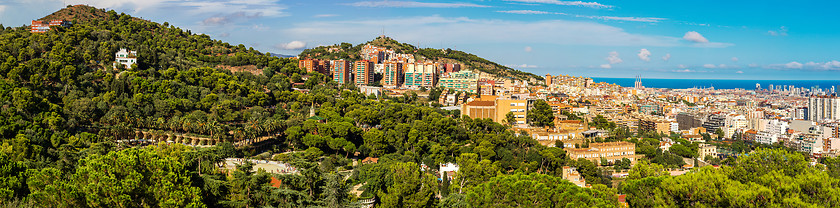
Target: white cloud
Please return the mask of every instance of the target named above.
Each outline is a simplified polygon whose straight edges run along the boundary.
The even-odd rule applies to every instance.
[[[612,8],[613,6],[601,4],[596,2],[571,1],[549,0],[506,0],[509,1],[527,3],[532,3],[553,4],[557,5],[574,6],[579,6],[593,8]]]
[[[683,68],[688,68],[688,66],[681,64],[680,64],[676,67],[680,68],[685,69]]]
[[[747,65],[752,68],[759,67],[759,65],[754,63]]]
[[[473,7],[488,7],[490,6],[467,3],[433,3],[410,1],[363,1],[347,4],[351,6],[362,7],[384,7],[407,8],[450,8]]]
[[[306,47],[306,43],[301,41],[292,41],[288,43],[283,43],[275,45],[275,48],[286,50],[297,50],[302,49]]]
[[[697,43],[707,43],[709,42],[707,39],[697,32],[693,31],[689,31],[688,33],[687,31],[683,37],[685,40]]]
[[[784,26],[781,26],[779,30],[777,31],[772,30],[768,31],[768,34],[772,36],[787,36],[788,34],[788,28]]]
[[[703,67],[706,68],[711,68],[709,69],[713,68],[716,68],[717,66],[713,64],[704,64]]]
[[[790,62],[784,65],[786,67],[784,68],[793,69],[801,69],[803,66],[803,64],[793,61],[795,62]]]
[[[610,64],[616,64],[621,63],[624,61],[620,58],[619,57],[619,53],[615,51],[613,51],[609,53],[609,57],[606,58],[606,60],[608,60]]]
[[[534,14],[539,15],[547,14],[562,15],[574,17],[583,18],[603,20],[628,21],[629,22],[647,22],[654,23],[662,21],[667,19],[666,18],[644,17],[627,17],[605,16],[599,16],[581,15],[571,14],[556,12],[552,12],[532,10],[506,10],[502,11],[495,11],[501,13],[517,14],[534,15]]]
[[[260,14],[249,14],[245,12],[235,12],[235,13],[224,15],[219,15],[205,19],[201,22],[205,25],[222,25],[227,24],[232,22],[246,19],[250,19],[259,17]]]
[[[220,34],[219,33],[219,37],[229,37],[230,35],[230,33],[224,32]]]
[[[612,68],[610,64],[603,64],[599,66],[601,67],[599,68],[608,69]]]
[[[5,10],[7,6],[3,5],[0,5],[0,14],[2,14]]]
[[[507,10],[503,11],[495,11],[500,13],[519,14],[564,14],[562,13],[548,12],[544,11],[526,10]]]
[[[682,70],[671,70],[674,72],[688,73],[689,72],[696,72],[690,69],[684,69]]]
[[[667,54],[661,58],[665,61],[666,61],[670,60],[671,56],[671,54]]]
[[[745,72],[741,71],[736,71],[735,73],[739,74],[743,74]]]
[[[538,68],[538,66],[534,65],[525,64],[521,64],[519,65],[505,65],[508,67],[520,69],[523,68]]]
[[[313,17],[319,18],[334,17],[339,16],[336,14],[320,14],[318,15],[314,15]]]
[[[617,27],[591,22],[560,20],[525,21],[488,19],[474,19],[463,17],[443,17],[435,15],[434,16],[404,17],[389,19],[350,20],[340,20],[297,22],[282,30],[277,35],[291,39],[313,42],[333,39],[340,37],[347,41],[363,42],[370,39],[372,31],[379,31],[383,28],[390,31],[387,35],[398,40],[422,42],[438,42],[443,39],[450,43],[465,44],[480,44],[490,42],[521,43],[538,41],[545,44],[568,45],[621,46],[666,47],[691,46],[681,42],[677,37],[650,35],[634,34]]]
[[[732,57],[731,59],[733,62],[737,62],[740,60],[736,57]]]
[[[840,61],[833,60],[833,61],[824,62],[824,63],[809,62],[803,65],[807,68],[818,70],[840,70]]]
[[[273,0],[233,0],[222,2],[217,1],[209,2],[196,2],[192,1],[172,3],[177,6],[190,7],[184,10],[191,14],[229,14],[242,13],[247,16],[260,17],[264,16],[275,17],[288,16],[288,14],[282,11],[287,10],[287,7],[279,4]]]
[[[644,17],[626,17],[604,16],[595,16],[579,15],[575,15],[573,16],[580,17],[593,19],[610,20],[622,21],[639,22],[649,22],[653,23],[662,21],[663,20],[667,20],[666,18]]]
[[[646,61],[650,61],[650,58],[651,52],[646,49],[642,48],[637,55],[641,60]]]
[[[69,5],[82,4],[93,6],[99,8],[106,8],[110,9],[123,8],[130,8],[136,11],[140,11],[147,8],[151,8],[156,7],[163,3],[170,1],[171,0],[69,0],[65,2]]]

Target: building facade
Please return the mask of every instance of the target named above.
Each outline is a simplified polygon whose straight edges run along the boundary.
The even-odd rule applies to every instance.
[[[383,78],[382,83],[384,87],[396,88],[401,86],[403,81],[403,63],[391,61],[385,61],[383,71]]]
[[[72,24],[71,21],[63,20],[39,21],[41,20],[32,20],[30,27],[30,32],[33,33],[44,33],[50,30],[50,27],[53,26],[69,27],[73,25]]]
[[[126,69],[131,69],[132,65],[137,63],[137,58],[136,51],[134,51],[128,50],[124,48],[120,48],[120,49],[117,53],[116,51],[115,57],[114,68],[116,68],[118,63],[119,64],[124,65]]]
[[[808,104],[808,114],[807,112],[808,120],[812,121],[835,120],[840,120],[840,98],[832,96],[822,96],[818,97],[809,97]]]
[[[366,60],[362,60],[354,62],[354,81],[356,85],[368,85],[374,82],[373,62]]]
[[[413,88],[418,88],[422,87],[431,88],[435,86],[436,82],[436,66],[432,63],[410,63],[405,65],[404,78],[404,82],[403,86]]]
[[[459,91],[474,93],[478,93],[478,86],[479,74],[471,71],[464,70],[462,71],[450,73],[445,76],[441,77],[438,83],[438,86]]]
[[[345,60],[333,60],[335,61],[331,61],[331,70],[330,70],[332,74],[333,80],[339,84],[343,84],[350,83],[352,79],[351,80],[350,62]]]
[[[588,148],[569,148],[565,149],[570,159],[575,160],[582,158],[592,161],[596,164],[600,164],[600,159],[603,158],[612,163],[619,161],[624,158],[629,159],[634,165],[636,161],[635,144],[628,142],[606,142],[604,143],[590,143]]]

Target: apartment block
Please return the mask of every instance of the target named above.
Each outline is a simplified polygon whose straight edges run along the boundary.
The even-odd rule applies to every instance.
[[[464,70],[462,71],[450,73],[445,76],[443,76],[439,79],[438,86],[441,87],[454,90],[459,91],[474,93],[478,93],[478,86],[479,74],[471,71]]]
[[[492,120],[499,123],[505,123],[506,117],[508,113],[513,113],[515,120],[515,124],[525,124],[527,120],[527,111],[528,109],[527,100],[509,99],[495,99],[493,100],[475,100],[462,105],[462,114],[470,116],[472,118],[484,118]]]
[[[374,82],[373,62],[366,60],[362,60],[354,62],[354,72],[355,77],[354,81],[356,85],[368,85]]]
[[[835,120],[840,120],[840,98],[832,96],[811,96],[808,100],[807,120],[812,121]]]
[[[385,61],[383,71],[383,78],[382,82],[384,87],[396,88],[401,86],[403,82],[403,63],[391,61]]]
[[[330,62],[332,76],[334,81],[340,84],[350,83],[352,79],[351,77],[352,75],[351,73],[350,62],[345,60],[335,60]]]
[[[429,88],[434,87],[436,83],[436,69],[435,64],[431,63],[410,63],[405,65],[404,78],[404,87],[417,88],[424,87]]]

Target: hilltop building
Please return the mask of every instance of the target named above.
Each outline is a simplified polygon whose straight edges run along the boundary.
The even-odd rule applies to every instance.
[[[137,58],[136,51],[134,51],[128,50],[124,48],[120,48],[120,51],[116,52],[115,57],[115,62],[114,62],[112,67],[117,68],[117,64],[121,64],[125,66],[126,69],[131,69],[132,65],[137,63]]]
[[[30,32],[33,33],[44,33],[50,30],[50,27],[53,26],[69,27],[73,25],[71,21],[63,20],[39,21],[41,20],[32,20],[30,27]]]

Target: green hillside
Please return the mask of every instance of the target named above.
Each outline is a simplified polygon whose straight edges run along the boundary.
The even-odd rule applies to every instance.
[[[376,39],[360,44],[354,46],[348,42],[330,46],[322,46],[305,50],[298,56],[307,58],[328,59],[346,59],[355,61],[360,59],[360,52],[362,47],[367,44],[392,49],[398,53],[413,54],[418,61],[427,60],[444,63],[459,63],[470,69],[475,69],[479,71],[492,74],[498,77],[509,77],[528,81],[532,78],[538,80],[544,80],[544,77],[510,68],[485,59],[472,54],[456,50],[447,49],[419,48],[406,43],[401,43],[391,38],[385,37],[377,37]],[[330,48],[335,49],[330,53]]]
[[[354,86],[341,86],[319,73],[304,74],[294,59],[279,58],[239,45],[233,45],[172,26],[86,6],[71,6],[41,19],[61,18],[74,21],[72,28],[55,27],[47,33],[30,33],[27,27],[0,29],[0,131],[0,207],[358,207],[363,199],[374,199],[380,207],[432,207],[444,200],[464,204],[476,192],[469,188],[487,182],[497,174],[536,170],[542,160],[545,175],[533,176],[537,180],[557,181],[564,160],[543,161],[540,151],[549,149],[524,136],[515,136],[506,126],[487,120],[459,117],[459,113],[430,107],[429,101],[410,93],[400,97],[378,97],[362,95]],[[254,170],[250,162],[225,167],[224,158],[277,159],[292,164],[296,174],[280,174]],[[436,164],[456,161],[464,167],[459,185],[443,185],[431,171],[421,170],[419,164]],[[615,199],[596,190],[583,192],[568,183],[562,183],[562,192],[576,195],[574,201],[591,206],[615,205]],[[122,67],[112,68],[115,54],[121,47],[137,51],[138,63],[129,69]],[[366,157],[380,158],[377,163],[353,165],[352,159],[362,160]],[[562,150],[550,147],[552,158],[562,157]],[[359,195],[350,195],[352,186],[363,186]],[[310,106],[315,106],[316,119],[310,119]],[[435,197],[443,190],[445,199]],[[137,142],[155,140],[144,145]]]

